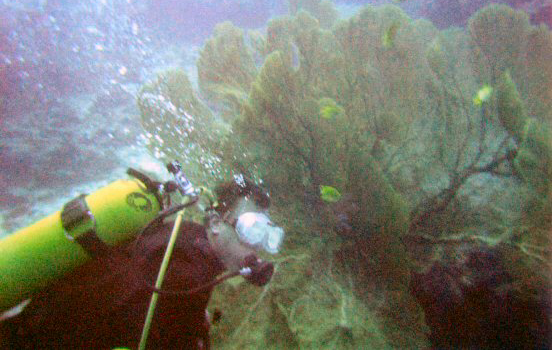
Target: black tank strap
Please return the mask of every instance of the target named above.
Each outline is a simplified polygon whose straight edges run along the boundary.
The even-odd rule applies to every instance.
[[[69,240],[78,242],[84,250],[91,256],[103,256],[107,254],[111,248],[97,236],[96,227],[96,221],[85,200],[86,194],[82,194],[65,204],[61,212],[61,222],[66,236]],[[163,198],[164,192],[169,192],[174,191],[169,184],[162,185],[162,183],[152,180],[146,175],[135,169],[129,168],[127,174],[139,180],[146,188],[150,192],[155,196],[162,209],[166,206]],[[90,227],[85,231],[75,236],[74,231],[76,228],[83,226]]]
[[[96,221],[94,216],[89,209],[85,199],[86,195],[82,194],[65,204],[61,212],[61,222],[67,239],[76,241],[90,256],[101,256],[107,254],[110,248],[107,244],[102,241],[97,235],[96,230]],[[81,225],[91,226],[85,232],[76,236],[72,235],[71,232]]]

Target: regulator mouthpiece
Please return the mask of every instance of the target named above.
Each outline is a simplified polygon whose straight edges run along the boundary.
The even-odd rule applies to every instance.
[[[246,212],[238,217],[236,225],[236,231],[241,242],[251,246],[256,249],[262,248],[269,253],[274,254],[278,253],[281,244],[284,236],[284,230],[280,227],[276,226],[265,214],[252,212]]]

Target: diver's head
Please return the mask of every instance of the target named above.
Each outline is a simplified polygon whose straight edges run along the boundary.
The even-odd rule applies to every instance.
[[[275,225],[269,218],[268,209],[270,202],[268,195],[250,181],[242,177],[236,177],[236,181],[220,185],[215,191],[220,204],[209,218],[208,227],[209,241],[218,256],[228,269],[238,269],[242,267],[244,259],[248,256],[255,255],[259,252],[265,251],[271,254],[277,253],[283,239],[284,233],[283,229]]]

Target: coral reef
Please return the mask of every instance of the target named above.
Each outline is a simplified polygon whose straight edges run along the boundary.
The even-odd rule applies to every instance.
[[[289,0],[289,10],[290,14],[294,15],[302,10],[310,13],[319,21],[320,25],[324,28],[330,28],[334,24],[338,17],[338,13],[334,6],[332,2],[327,0]]]
[[[215,292],[210,308],[226,310],[220,322],[213,327],[214,345],[218,348],[224,349],[265,347],[271,349],[293,348],[310,349],[344,349],[375,348],[388,349],[392,348],[382,332],[375,305],[381,303],[380,297],[374,296],[377,300],[374,305],[367,305],[357,294],[353,276],[334,264],[332,259],[328,259],[328,244],[320,240],[310,239],[312,249],[308,251],[295,244],[289,244],[283,256],[277,258],[275,271],[272,282],[261,290],[255,291],[242,284],[227,284]],[[301,213],[301,207],[290,206],[287,210],[279,211],[277,219],[283,219],[288,229],[305,237],[309,235],[307,223],[316,226],[316,222],[311,221]],[[228,303],[232,303],[236,307],[228,308]]]
[[[371,50],[348,45],[352,35],[342,29],[333,34],[323,30],[307,13],[301,12],[295,17],[273,22],[269,25],[270,41],[277,50],[269,54],[251,90],[250,101],[245,107],[243,116],[235,125],[241,136],[261,154],[257,159],[269,171],[263,177],[272,188],[298,188],[297,193],[317,193],[319,186],[328,184],[353,194],[353,199],[360,209],[351,222],[358,235],[374,235],[374,240],[359,242],[358,248],[375,258],[360,263],[361,268],[370,268],[380,285],[390,290],[394,307],[383,312],[388,324],[396,324],[395,312],[418,315],[422,312],[408,295],[409,265],[403,258],[407,252],[398,238],[408,231],[409,206],[388,180],[378,161],[373,156],[379,147],[385,158],[384,142],[400,139],[391,135],[404,132],[406,128],[392,129],[392,125],[401,124],[397,120],[403,106],[395,101],[387,103],[388,110],[376,107],[372,99],[380,94],[404,93],[405,99],[414,97],[415,81],[398,80],[399,75],[386,77],[381,82],[375,74],[409,65],[418,58],[421,67],[423,56],[402,55],[398,58],[382,45],[380,35],[370,35],[380,48],[374,63],[379,65],[366,71],[366,56],[375,55]],[[405,28],[411,25],[406,17],[394,7],[380,9],[386,21],[381,20],[379,11],[367,8],[352,21],[350,31],[364,30],[369,21],[381,26],[380,33],[389,24],[402,19]],[[387,334],[395,347],[416,343],[423,344],[423,333],[422,318],[416,316],[404,318],[413,322],[405,322]],[[398,33],[394,54],[406,49]],[[425,22],[413,24],[415,31],[424,31]],[[267,165],[279,163],[278,172]],[[343,49],[336,52],[329,48],[343,45]],[[380,116],[373,119],[374,108]],[[351,279],[359,283],[356,275]],[[397,61],[389,63],[386,59]]]
[[[250,85],[257,73],[250,50],[246,45],[243,30],[232,25],[229,21],[216,25],[213,37],[207,40],[201,51],[197,63],[199,87],[203,97],[222,111],[221,116],[231,119],[240,112],[240,105],[247,97]]]
[[[234,171],[262,181],[274,192],[275,214],[288,232],[284,255],[277,258],[274,280],[261,291],[253,291],[228,283],[216,293],[212,307],[234,306],[217,326],[215,340],[219,348],[242,346],[284,348],[425,348],[441,344],[433,336],[440,326],[429,302],[412,290],[412,284],[422,284],[422,290],[435,289],[432,281],[440,281],[454,305],[455,282],[447,278],[443,261],[466,253],[497,249],[497,265],[509,276],[500,287],[516,289],[514,294],[499,294],[498,285],[486,286],[487,307],[504,297],[514,304],[526,297],[530,307],[538,305],[550,271],[551,165],[550,120],[552,86],[550,32],[544,27],[532,27],[525,15],[504,5],[491,5],[477,12],[469,21],[468,29],[453,28],[441,31],[425,20],[412,20],[398,6],[366,7],[348,20],[323,20],[316,10],[330,5],[320,1],[292,2],[292,15],[271,20],[264,35],[259,32],[245,33],[227,22],[219,26],[213,38],[207,41],[198,63],[200,91],[217,113],[213,114],[200,102],[183,73],[169,72],[142,90],[139,100],[145,127],[150,131],[153,148],[167,156],[189,155],[215,157],[214,167],[197,163],[198,177],[207,175],[206,169],[222,169],[221,178]],[[341,194],[338,200],[324,201],[319,188],[331,188]],[[476,270],[470,264],[457,276],[460,280]],[[485,97],[473,100],[484,87]]]
[[[501,123],[518,145],[518,149],[515,161],[515,169],[523,179],[530,183],[532,187],[542,197],[548,196],[550,192],[550,181],[552,174],[552,147],[549,126],[533,118],[528,117],[524,106],[515,85],[507,71],[500,78],[497,90],[497,109],[498,117]]]
[[[427,272],[415,275],[412,282],[412,292],[423,306],[426,311],[426,320],[432,331],[430,337],[433,345],[439,349],[462,348],[510,349],[549,349],[549,336],[551,329],[549,316],[552,309],[546,293],[542,293],[536,298],[527,298],[525,290],[511,288],[512,275],[510,275],[502,262],[510,259],[495,249],[485,250],[468,252],[466,259],[446,263],[437,263]]]
[[[468,31],[472,40],[473,50],[472,63],[475,75],[482,81],[495,84],[502,73],[508,70],[516,83],[521,96],[526,103],[527,113],[550,121],[552,106],[552,69],[548,63],[552,58],[552,33],[543,25],[537,27],[531,26],[527,15],[521,11],[516,11],[505,5],[492,4],[476,13],[470,20],[468,24]]]

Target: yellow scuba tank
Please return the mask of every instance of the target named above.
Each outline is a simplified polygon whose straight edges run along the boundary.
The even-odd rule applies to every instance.
[[[92,255],[109,253],[108,248],[130,240],[149,222],[154,219],[162,207],[162,201],[146,177],[140,179],[118,180],[87,196],[79,196],[65,205],[63,209],[47,217],[0,240],[0,313],[12,307],[48,285],[52,281],[62,276],[88,260]]]

